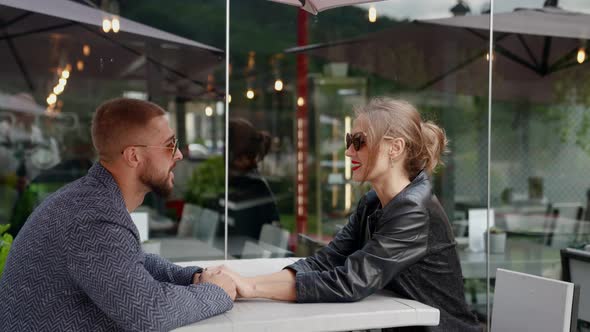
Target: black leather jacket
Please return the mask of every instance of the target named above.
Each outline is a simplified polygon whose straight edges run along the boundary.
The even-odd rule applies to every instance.
[[[440,309],[440,325],[435,327],[417,327],[408,329],[414,331],[481,331],[476,318],[469,310],[465,301],[462,274],[454,239],[447,216],[432,190],[430,180],[425,172],[420,172],[413,181],[382,209],[375,191],[370,191],[360,201],[356,211],[350,218],[347,224],[328,245],[316,254],[287,267],[296,271],[296,293],[298,302],[339,302],[358,301],[381,289],[391,290],[403,297],[415,300]]]

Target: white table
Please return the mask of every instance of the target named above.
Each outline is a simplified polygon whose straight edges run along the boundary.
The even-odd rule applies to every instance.
[[[389,327],[412,326],[435,326],[439,324],[439,310],[415,301],[396,297],[392,294],[380,293],[372,295],[361,301],[352,303],[320,303],[302,304],[259,299],[238,299],[235,303],[233,309],[225,313],[188,326],[180,328],[174,331],[222,332],[227,331],[292,331],[296,332],[315,331],[345,331]],[[223,264],[245,276],[252,276],[280,271],[283,267],[294,262],[296,258],[272,258],[270,259],[254,259],[219,261],[203,261],[178,263],[183,266],[195,265],[205,267]]]

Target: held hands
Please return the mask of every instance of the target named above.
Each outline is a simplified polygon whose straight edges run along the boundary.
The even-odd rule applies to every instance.
[[[238,274],[238,273],[223,265],[210,268],[207,270],[216,273],[220,273],[231,278],[235,284],[238,295],[238,297],[245,298],[252,298],[256,297],[256,286],[253,279],[244,277]]]
[[[199,280],[192,280],[196,283],[211,283],[216,285],[222,288],[230,297],[234,302],[237,294],[236,288],[236,284],[229,275],[222,273],[222,271],[209,268],[205,268],[198,279]]]

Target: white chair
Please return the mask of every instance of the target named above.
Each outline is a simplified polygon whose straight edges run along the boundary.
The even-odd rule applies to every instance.
[[[259,239],[259,243],[265,243],[277,247],[284,249],[288,249],[289,232],[286,230],[271,224],[264,224],[262,227]]]
[[[583,218],[583,204],[580,202],[560,202],[552,204],[553,210],[557,210],[559,216],[562,217],[575,220],[579,220]]]
[[[550,279],[513,271],[498,269],[496,275],[496,280],[491,327],[492,332],[516,331],[521,332],[531,331],[540,332],[571,332],[576,330],[576,313],[579,289],[573,283]]]
[[[149,216],[148,212],[131,212],[130,216],[138,231],[140,238],[140,242],[143,242],[149,240]]]
[[[245,241],[241,255],[242,260],[243,259],[262,258],[269,258],[272,256],[272,252],[269,250],[267,250],[258,244],[254,242],[248,240],[246,241]]]
[[[214,243],[216,234],[219,223],[219,213],[209,209],[203,209],[199,219],[196,229],[193,229],[193,237],[198,239],[211,245],[215,244]]]
[[[565,281],[571,282],[580,287],[580,297],[577,315],[579,320],[581,320],[588,328],[590,325],[590,252],[568,248],[561,250],[562,278]]]

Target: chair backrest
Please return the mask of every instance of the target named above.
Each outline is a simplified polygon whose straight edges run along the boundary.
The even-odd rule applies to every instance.
[[[203,210],[200,206],[188,203],[185,203],[183,209],[182,216],[178,228],[177,237],[191,237],[196,231],[197,224]]]
[[[565,281],[571,282],[580,287],[580,299],[578,309],[578,319],[588,322],[590,322],[590,252],[568,248],[561,250],[562,274],[562,279]]]
[[[258,244],[254,242],[248,240],[246,241],[245,241],[241,256],[242,259],[263,258],[268,258],[272,257],[272,252],[268,250],[267,250]]]
[[[492,332],[517,331],[558,332],[573,332],[576,328],[576,310],[579,290],[573,283],[550,279],[532,275],[501,269],[497,269],[491,329]]]
[[[262,228],[260,233],[259,242],[268,244],[284,249],[288,249],[289,232],[286,230],[271,224],[263,224]]]
[[[220,217],[218,212],[208,209],[203,209],[203,210],[198,221],[198,225],[196,229],[196,234],[193,230],[194,237],[198,239],[211,245],[213,245],[217,231],[217,228],[219,224],[219,219]]]
[[[133,212],[131,213],[130,214],[131,218],[137,229],[140,237],[140,242],[148,241],[149,237],[149,217],[148,212]]]
[[[553,203],[553,209],[557,210],[560,217],[562,217],[575,220],[579,220],[583,218],[583,210],[584,208],[582,202],[561,202],[557,203]]]

